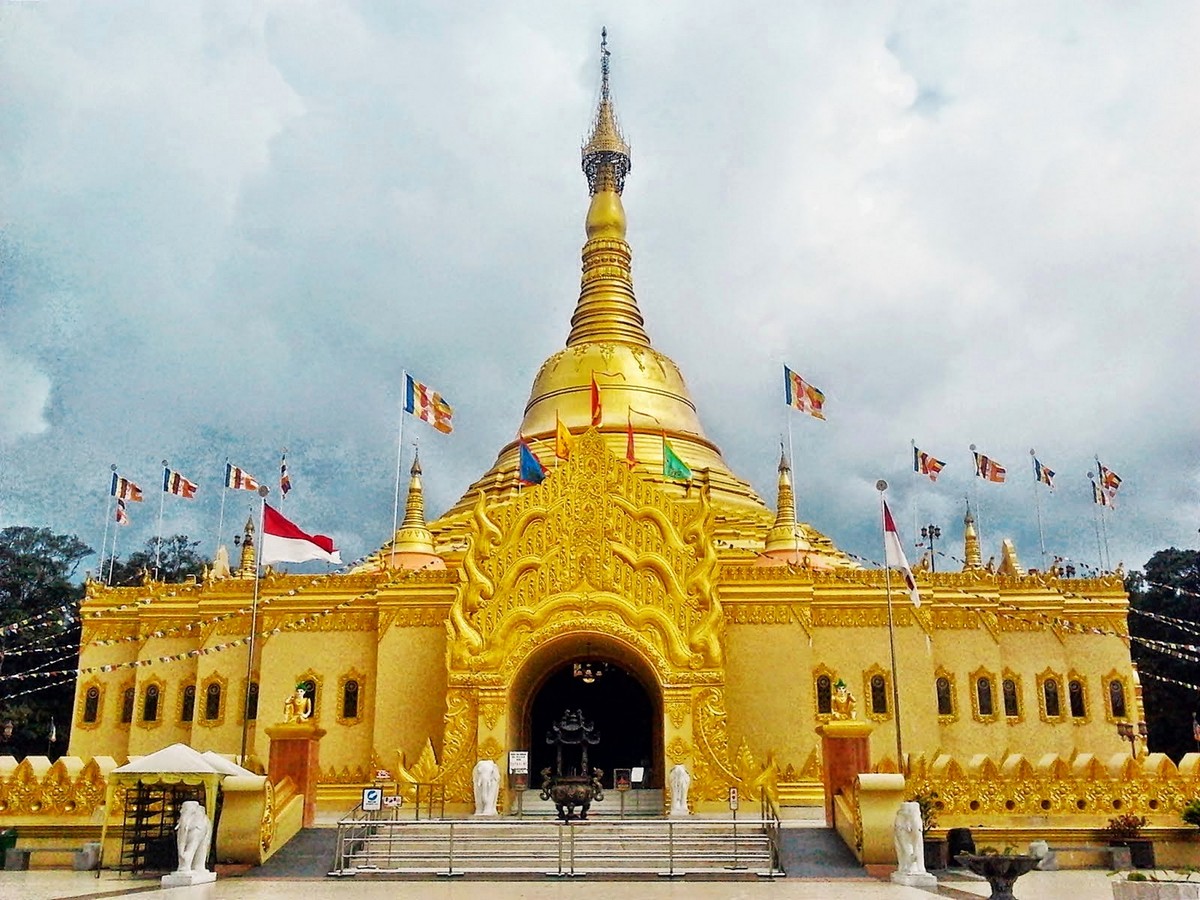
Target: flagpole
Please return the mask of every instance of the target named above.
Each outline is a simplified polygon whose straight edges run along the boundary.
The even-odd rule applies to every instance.
[[[105,582],[107,585],[111,586],[112,577],[115,565],[115,560],[118,534],[120,529],[113,529],[113,539],[111,547],[111,553],[109,563],[109,569],[108,576]],[[119,503],[120,498],[117,499]]]
[[[220,547],[223,539],[223,520],[225,508],[226,497],[228,489],[228,472],[229,460],[227,456],[225,463],[225,470],[222,477],[223,486],[221,498],[217,545],[214,551],[214,555]]]
[[[978,482],[981,478],[980,469],[978,462],[976,444],[970,444],[968,448],[972,451],[975,476],[972,482],[972,494],[975,505],[976,513],[976,530],[982,552],[983,540],[982,512],[978,496]]]
[[[1102,571],[1104,565],[1103,560],[1103,554],[1098,519],[1100,511],[1099,508],[1102,504],[1099,501],[1102,496],[1102,481],[1092,481],[1095,477],[1093,473],[1089,471],[1086,475],[1093,487],[1093,524],[1097,542],[1097,551],[1099,559],[1099,566]]]
[[[1045,572],[1046,564],[1046,550],[1044,536],[1043,523],[1040,505],[1040,492],[1038,488],[1038,484],[1040,480],[1040,475],[1036,458],[1035,449],[1031,448],[1029,452],[1035,463],[1035,480],[1033,484],[1033,488],[1039,533],[1040,546],[1042,561],[1042,568]]]
[[[255,571],[251,611],[246,674],[246,681],[243,702],[243,719],[240,762],[244,767],[246,760],[249,722],[248,716],[253,672],[253,663],[257,625],[257,607],[259,596],[261,558],[265,512],[265,501],[270,489],[261,484],[258,490],[260,498],[259,545],[255,560]]]
[[[159,576],[161,553],[162,530],[166,488],[166,483],[168,475],[168,460],[164,459],[162,463],[164,469],[163,484],[163,488],[160,492],[160,507],[158,517],[155,556],[154,578],[157,580]]]
[[[919,528],[918,523],[918,514],[916,500],[918,479],[921,477],[916,464],[916,450],[915,439],[911,439],[910,444],[912,452],[913,465],[912,476],[912,493],[910,506],[913,520],[913,539],[914,548],[923,547],[923,543],[918,543]],[[936,564],[933,558],[933,548],[931,541],[930,552],[931,567],[936,569]]]
[[[98,581],[104,581],[104,563],[107,544],[108,533],[112,514],[112,506],[113,492],[110,479],[110,489],[109,496],[106,502],[104,518],[104,528],[101,551],[99,556],[100,562],[98,573]],[[114,462],[110,468],[114,476],[118,468]]]
[[[902,746],[901,719],[899,700],[897,660],[895,645],[892,595],[890,583],[890,567],[887,562],[886,529],[884,535],[884,564],[887,605],[890,660],[892,679],[893,708],[895,714],[896,734],[897,766],[899,774],[903,775],[905,770]],[[876,488],[880,495],[881,505],[881,523],[884,519],[884,494],[888,487],[887,481],[881,479],[876,482]]]
[[[1104,555],[1102,564],[1105,569],[1111,571],[1111,559],[1109,552],[1106,521],[1104,515],[1104,508],[1099,509],[1099,520],[1103,536]],[[1097,476],[1102,494],[1107,491],[1107,485],[1104,478],[1104,470],[1097,453],[1095,459],[1097,466]]]
[[[394,557],[394,550],[395,536],[398,529],[398,516],[402,462],[403,433],[404,417],[407,405],[406,395],[402,400],[399,416],[398,434],[393,517],[393,527],[391,539]],[[408,376],[406,370],[402,370],[402,391],[407,395]]]

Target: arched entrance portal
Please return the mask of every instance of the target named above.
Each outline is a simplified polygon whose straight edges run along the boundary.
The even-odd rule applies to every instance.
[[[661,744],[661,715],[639,679],[615,663],[599,662],[594,659],[564,664],[551,672],[534,694],[529,713],[530,759],[533,784],[539,784],[542,768],[555,766],[555,749],[546,743],[546,735],[567,709],[581,711],[585,719],[593,723],[600,736],[599,744],[589,748],[589,766],[604,770],[604,787],[612,787],[614,769],[641,766],[646,770],[646,787],[661,787],[661,767],[656,761],[656,747]]]

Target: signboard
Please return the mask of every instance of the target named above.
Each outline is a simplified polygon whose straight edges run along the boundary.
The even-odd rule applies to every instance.
[[[362,808],[364,812],[376,812],[382,810],[383,798],[383,792],[381,788],[365,788],[362,792]]]
[[[631,771],[631,782],[640,784],[644,782],[645,778],[645,768],[640,766],[638,767],[633,767]]]
[[[508,755],[508,765],[509,773],[513,775],[529,775],[529,755],[528,751],[510,751]]]
[[[738,795],[738,787],[730,787],[729,789],[728,800],[729,808],[735,812],[738,808],[739,797]]]
[[[632,785],[631,769],[614,769],[613,777],[614,781],[614,788],[619,791],[626,791],[630,790]]]
[[[397,808],[402,807],[403,797],[400,795],[383,796],[383,806],[386,808]]]

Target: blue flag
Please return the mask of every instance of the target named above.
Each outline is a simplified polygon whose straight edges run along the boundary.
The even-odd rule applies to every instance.
[[[546,477],[547,471],[545,467],[536,456],[523,438],[519,438],[519,445],[520,460],[519,465],[519,479],[523,484],[534,485],[540,484]]]

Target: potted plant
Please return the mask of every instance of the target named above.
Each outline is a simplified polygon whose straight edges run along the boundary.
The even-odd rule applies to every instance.
[[[938,795],[935,791],[928,790],[916,792],[905,799],[917,803],[920,811],[922,826],[925,866],[927,870],[938,870],[947,868],[949,862],[947,838],[930,837],[930,831],[937,826],[937,809],[936,802]]]
[[[1200,798],[1191,800],[1185,807],[1182,812],[1182,818],[1185,823],[1200,827]]]
[[[1111,883],[1114,900],[1195,900],[1200,897],[1200,880],[1193,880],[1193,873],[1157,872],[1146,873],[1133,871],[1116,876]]]
[[[1104,835],[1111,845],[1129,847],[1132,865],[1137,869],[1153,869],[1155,864],[1154,850],[1152,841],[1142,836],[1142,830],[1148,823],[1147,817],[1130,814],[1122,814],[1109,819],[1104,831]]]

